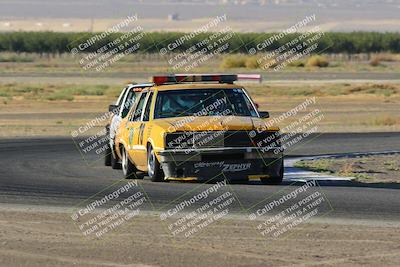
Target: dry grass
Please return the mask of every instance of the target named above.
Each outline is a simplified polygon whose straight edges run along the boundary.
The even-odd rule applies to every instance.
[[[371,62],[373,60],[389,62],[393,62],[400,61],[400,54],[388,53],[375,53],[377,54],[373,54],[371,58]]]
[[[388,97],[400,95],[400,84],[367,84],[336,84],[314,85],[310,84],[294,85],[278,85],[248,84],[246,87],[254,97],[261,96],[316,96],[320,97],[329,96],[337,96],[372,95]],[[119,94],[123,85],[118,86],[95,84],[59,84],[45,83],[41,84],[25,83],[0,83],[0,98],[4,98],[8,100],[15,98],[19,98],[31,100],[49,100],[53,101],[60,100],[66,100],[71,101],[78,96],[107,96],[111,100]],[[392,121],[386,117],[383,118],[378,118],[377,125],[379,120],[388,125],[397,121]]]
[[[97,96],[108,95],[113,97],[119,94],[121,87],[112,87],[108,85],[70,85],[56,84],[31,84],[9,83],[0,84],[0,97],[4,97],[11,101],[14,98],[34,100],[39,100],[62,101],[60,100],[72,101],[77,96]]]
[[[322,172],[348,177],[354,177],[357,181],[369,183],[399,183],[400,181],[399,173],[400,169],[400,155],[385,155],[367,156],[352,158],[328,159],[321,159],[300,161],[295,164],[296,167],[303,168],[318,172]]]
[[[258,62],[258,57],[254,56],[250,56],[252,57],[247,57],[246,60],[245,64],[246,68],[251,69],[256,69],[260,67],[259,63]]]
[[[230,55],[225,57],[224,57],[220,66],[225,69],[234,68],[245,68],[246,66],[246,56],[240,55]]]
[[[332,164],[334,164],[334,161],[330,159],[317,159],[319,160],[315,160],[299,161],[295,163],[295,167],[301,168],[305,168],[312,171],[326,173],[332,173],[331,168],[332,170]]]
[[[30,55],[25,53],[21,55],[20,55],[13,53],[3,53],[1,54],[0,55],[0,62],[12,62],[19,63],[34,62],[34,57],[33,57]]]
[[[301,60],[297,60],[297,61],[290,62],[289,65],[291,67],[305,67],[305,62]]]
[[[309,96],[314,95],[319,97],[326,96],[337,96],[344,95],[348,96],[353,95],[379,95],[389,97],[393,95],[400,95],[400,84],[386,84],[376,83],[352,84],[340,83],[342,84],[336,84],[314,85],[310,84],[292,85],[253,85],[248,88],[254,95],[275,95],[298,96]]]
[[[343,166],[342,166],[338,172],[340,175],[347,176],[351,176],[355,171],[355,163],[353,162],[345,162]]]
[[[367,122],[366,124],[377,126],[391,126],[400,125],[400,117],[398,117],[390,115],[384,115],[384,116],[372,118],[371,121]]]
[[[259,63],[257,62],[258,58],[258,57],[254,56],[238,55],[231,55],[223,57],[220,67],[224,69],[243,68],[252,69],[256,69],[260,67]]]
[[[343,94],[375,94],[387,96],[390,96],[394,94],[398,94],[400,91],[400,86],[396,84],[361,84],[363,85],[348,86],[344,89]]]
[[[270,111],[271,117],[278,116],[300,104],[308,97],[316,96],[317,104],[312,108],[319,108],[324,115],[324,119],[318,123],[318,132],[352,132],[375,131],[400,131],[400,112],[398,108],[400,103],[400,84],[386,85],[361,84],[357,85],[343,84],[295,85],[278,84],[273,86],[261,84],[249,84],[245,86],[253,98],[260,106],[260,110]],[[74,85],[68,84],[31,84],[9,83],[0,85],[0,121],[1,127],[0,131],[2,136],[47,135],[68,135],[71,127],[82,125],[97,114],[107,111],[108,104],[115,100],[122,89],[122,85],[99,86],[92,84],[85,85],[81,84]],[[282,128],[292,121],[286,120],[278,125]],[[393,90],[389,97],[383,92],[388,88]],[[299,116],[305,115],[304,111]],[[50,96],[55,98],[49,100]]]
[[[400,60],[400,54],[386,53],[377,53],[372,55],[369,64],[374,67],[383,66],[382,62],[399,62]]]
[[[381,60],[378,58],[372,58],[370,62],[369,63],[371,66],[376,67],[381,65]]]
[[[394,54],[387,54],[376,56],[379,60],[380,64],[372,67],[369,63],[371,59],[370,55],[364,54],[354,59],[353,55],[330,55],[325,55],[306,57],[290,63],[279,71],[285,72],[379,72],[383,71],[388,72],[400,72],[400,60],[396,60],[400,55]],[[80,56],[73,57],[71,54],[43,54],[43,55],[31,53],[6,53],[2,52],[0,55],[0,73],[32,73],[43,72],[47,73],[60,72],[66,73],[71,72],[81,72],[82,68],[79,64]],[[275,72],[274,68],[279,64],[273,60],[262,60],[267,54],[261,53],[253,56],[242,54],[216,55],[196,68],[196,72],[210,73],[219,71],[222,72],[228,69],[237,69],[238,71],[251,70],[270,72]],[[172,54],[164,58],[158,54],[145,54],[139,53],[137,54],[128,55],[104,70],[106,72],[133,73],[161,73],[172,67],[168,62],[168,58],[172,58],[177,55]],[[174,70],[177,72],[185,72],[184,67]],[[307,60],[311,61],[309,67],[305,67]],[[326,59],[329,63],[328,68],[323,68],[326,64]],[[1,62],[1,58],[5,58],[7,62]],[[95,70],[87,70],[84,72],[95,72]]]
[[[329,66],[329,62],[327,58],[328,57],[317,55],[313,56],[310,56],[307,60],[306,64],[304,64],[308,67],[317,67],[324,68]]]

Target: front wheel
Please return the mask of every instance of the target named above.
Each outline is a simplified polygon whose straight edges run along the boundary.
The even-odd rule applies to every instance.
[[[104,153],[105,153],[104,158],[104,165],[107,166],[111,166],[111,156],[112,152],[110,147],[108,144],[107,147]]]
[[[269,178],[261,179],[261,181],[263,184],[270,185],[278,185],[282,183],[284,174],[284,167],[283,160],[280,169],[279,174],[280,175],[275,177]]]
[[[161,169],[160,164],[156,157],[155,153],[151,146],[149,146],[147,158],[148,172],[149,178],[150,176],[151,181],[156,182],[160,182],[164,180],[164,175]]]
[[[104,153],[105,153],[104,156],[104,165],[107,166],[111,166],[111,155],[112,153],[110,145],[108,144]],[[109,135],[110,137],[109,129],[109,125],[107,125],[105,129],[106,129],[106,135],[108,138],[107,137],[107,142],[109,142]]]
[[[128,179],[136,178],[136,172],[137,170],[133,163],[131,163],[130,159],[129,161],[128,152],[127,150],[123,148],[122,151],[122,167],[123,173],[125,178]]]
[[[115,154],[111,152],[110,155],[111,158],[110,162],[111,160],[111,165],[112,169],[121,169],[121,164],[118,159],[119,158],[117,158],[113,155]]]

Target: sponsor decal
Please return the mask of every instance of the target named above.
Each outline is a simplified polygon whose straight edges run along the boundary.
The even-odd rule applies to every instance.
[[[238,172],[247,170],[251,168],[251,163],[242,163],[238,164],[225,164],[223,169],[222,172]]]

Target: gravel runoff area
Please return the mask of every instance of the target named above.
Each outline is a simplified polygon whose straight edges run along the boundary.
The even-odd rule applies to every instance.
[[[362,266],[397,266],[400,261],[400,246],[398,240],[400,232],[399,225],[382,222],[355,222],[344,220],[329,220],[321,221],[311,220],[292,229],[290,234],[280,238],[267,238],[260,235],[249,220],[237,218],[225,218],[210,225],[200,233],[189,238],[179,237],[172,237],[154,214],[141,215],[98,239],[85,237],[73,223],[67,210],[36,210],[30,207],[25,208],[5,207],[3,204],[0,208],[0,234],[1,238],[0,259],[0,266],[208,266]]]

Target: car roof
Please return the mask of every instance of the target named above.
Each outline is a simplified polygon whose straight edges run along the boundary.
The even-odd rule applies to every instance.
[[[144,83],[140,84],[128,84],[128,87],[131,88],[141,88],[150,87],[154,85],[154,83]]]
[[[155,84],[151,83],[144,83],[142,84],[128,84],[128,90],[135,89],[133,90],[139,92],[143,89],[149,87],[151,87]]]
[[[172,84],[160,85],[154,86],[155,89],[161,91],[169,90],[192,89],[233,89],[242,88],[242,86],[236,84],[232,84],[222,83],[221,84],[215,83],[174,83],[176,84]]]

